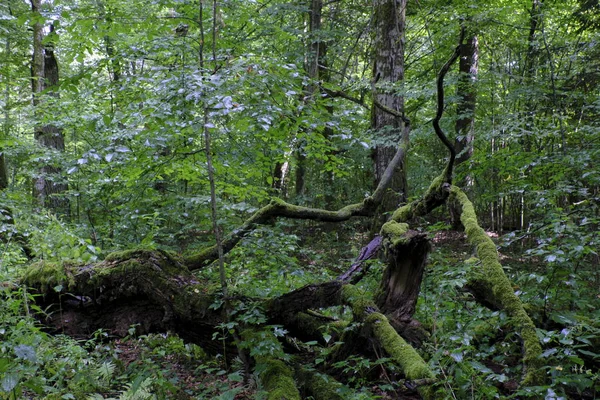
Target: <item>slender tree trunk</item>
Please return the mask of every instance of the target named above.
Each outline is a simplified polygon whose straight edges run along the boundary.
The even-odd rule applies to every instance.
[[[459,70],[459,78],[457,90],[457,119],[455,125],[455,130],[456,136],[455,143],[455,147],[457,155],[456,161],[456,165],[466,162],[473,155],[474,125],[474,116],[476,105],[476,84],[478,69],[478,40],[476,36],[471,36],[466,43],[461,43],[460,47]],[[449,208],[453,229],[460,229],[461,225],[460,218],[460,212],[453,203],[449,203]],[[456,182],[458,186],[463,187],[466,192],[473,183],[473,177],[468,174],[461,175],[461,180]]]
[[[53,49],[54,42],[44,46],[43,42],[44,36],[43,27],[40,22],[35,22],[33,29],[32,89],[33,97],[33,103],[37,116],[40,117],[43,104],[41,100],[43,90],[49,90],[49,96],[58,97],[57,87],[59,80],[58,64]],[[60,175],[61,169],[54,165],[46,165],[41,168],[38,175],[34,180],[33,195],[38,204],[68,214],[68,202],[54,196],[66,190],[68,185],[54,180]],[[64,151],[64,138],[62,129],[53,124],[42,124],[38,123],[34,131],[35,140],[43,147],[59,151]],[[39,14],[41,5],[41,0],[31,0],[33,14]],[[51,26],[51,34],[53,31],[53,26]]]
[[[326,68],[325,56],[327,49],[326,43],[322,39],[320,33],[322,22],[322,18],[323,0],[310,0],[308,16],[309,34],[306,62],[306,72],[311,82],[305,89],[304,96],[307,102],[314,102],[320,93],[318,82],[324,80],[328,79]],[[304,151],[304,144],[302,139],[299,144],[296,153],[296,158],[297,164],[295,172],[295,191],[297,196],[303,194],[305,189],[306,161],[306,155]],[[331,129],[326,127],[323,133],[326,137],[331,136]],[[276,176],[281,173],[276,171],[274,175]]]
[[[7,69],[7,74],[3,78],[3,83],[5,83],[4,98],[4,109],[3,128],[3,132],[4,140],[8,138],[10,130],[10,116],[9,112],[10,92],[9,86],[10,78],[8,74],[9,69]],[[8,187],[8,176],[6,164],[4,148],[0,148],[0,192]],[[5,50],[7,55],[10,54],[10,41],[7,37],[6,41]]]
[[[542,18],[541,9],[543,5],[543,0],[532,0],[532,7],[530,13],[530,26],[528,38],[528,45],[525,63],[524,62],[523,80],[526,86],[533,84],[535,78],[538,56],[537,33],[542,22]],[[532,132],[535,124],[535,99],[526,97],[525,101],[527,102],[525,107],[526,111],[526,132]],[[530,134],[526,133],[523,144],[526,151],[531,152],[533,144],[533,139]]]
[[[395,84],[404,80],[405,13],[407,0],[375,0],[373,25],[375,36],[374,40],[375,58],[373,69],[373,79],[377,88],[373,95],[380,104],[399,112],[403,112],[404,106],[404,99],[402,95],[385,88],[386,85]],[[373,105],[372,112],[371,128],[376,132],[378,143],[373,152],[375,175],[375,184],[379,182],[387,166],[394,155],[402,137],[403,125],[402,120]],[[407,186],[405,166],[401,165],[396,169],[389,191],[386,195],[379,211],[380,215],[395,209],[407,200]]]
[[[457,105],[457,118],[455,126],[456,137],[455,144],[457,154],[456,163],[457,165],[466,161],[472,156],[473,152],[474,128],[474,116],[476,105],[476,88],[475,83],[477,79],[478,69],[478,61],[479,55],[478,40],[476,36],[471,36],[466,43],[461,44],[460,49],[459,71],[460,71],[457,93],[458,100]]]

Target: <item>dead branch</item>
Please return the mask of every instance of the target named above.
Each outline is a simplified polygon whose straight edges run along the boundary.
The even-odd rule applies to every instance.
[[[443,114],[444,108],[444,78],[451,66],[458,58],[460,54],[460,46],[463,40],[465,32],[464,26],[461,28],[459,44],[455,49],[449,60],[445,63],[438,74],[437,81],[437,112],[435,117],[433,120],[433,126],[437,136],[444,144],[450,153],[450,158],[446,168],[446,172],[445,181],[448,183],[452,183],[453,167],[456,155],[456,151],[452,143],[448,139],[439,124]]]

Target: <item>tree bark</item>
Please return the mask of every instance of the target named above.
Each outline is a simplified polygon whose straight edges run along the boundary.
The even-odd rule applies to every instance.
[[[314,103],[320,96],[320,87],[319,82],[328,80],[325,57],[327,50],[327,46],[324,40],[323,42],[321,30],[322,22],[323,0],[308,0],[309,4],[308,11],[308,45],[306,51],[305,69],[310,82],[305,88],[304,93],[304,101],[307,103]],[[295,187],[296,196],[303,196],[305,187],[307,161],[304,149],[304,140],[299,140],[298,147],[296,154]],[[331,128],[325,126],[323,134],[326,138],[332,135]],[[283,171],[275,171],[274,176],[283,175]],[[283,168],[283,164],[279,163],[276,167]]]
[[[398,88],[396,84],[403,81],[404,77],[405,12],[407,0],[376,0],[374,6],[374,15],[373,20],[375,59],[373,67],[374,101],[398,113],[404,113],[404,100],[403,95],[397,93]],[[371,127],[376,133],[376,144],[373,155],[376,184],[380,180],[387,166],[394,155],[398,144],[401,140],[404,128],[402,119],[385,111],[382,107],[373,105],[371,116]],[[407,200],[407,185],[405,167],[402,163],[395,171],[389,191],[385,196],[379,213],[383,214],[395,209]]]
[[[3,133],[4,139],[8,139],[10,131],[10,115],[9,110],[10,104],[10,86],[9,84],[10,78],[8,74],[9,69],[3,78],[3,82],[5,83],[4,102],[4,110]],[[5,156],[4,148],[0,148],[0,192],[8,187],[8,175]],[[6,40],[5,50],[7,55],[10,54],[10,40],[8,37]]]
[[[477,79],[479,51],[478,40],[477,36],[473,35],[466,42],[459,45],[459,75],[457,89],[457,95],[458,99],[456,108],[457,118],[455,125],[455,130],[456,136],[455,140],[456,158],[456,166],[460,165],[470,159],[473,153],[473,149],[475,113],[477,93],[475,84]],[[454,208],[449,203],[449,209],[452,226],[456,231],[461,227],[459,211]],[[457,184],[465,189],[473,185],[473,178],[466,172]]]
[[[457,119],[455,125],[456,138],[455,145],[457,154],[456,163],[458,165],[466,161],[472,156],[473,150],[474,128],[474,113],[475,113],[477,93],[475,84],[477,79],[478,69],[479,48],[477,36],[471,36],[466,43],[460,43],[459,70],[459,79],[457,89]]]
[[[33,104],[38,118],[40,118],[43,105],[41,95],[46,89],[51,97],[58,97],[59,70],[57,61],[54,52],[54,40],[44,46],[43,42],[44,34],[42,25],[39,21],[34,24],[33,33],[32,84]],[[59,181],[61,169],[55,165],[45,165],[40,169],[39,174],[34,180],[33,189],[33,195],[39,205],[51,208],[56,211],[68,214],[68,201],[55,196],[67,190],[67,185]],[[62,129],[53,124],[42,124],[38,123],[34,130],[35,140],[43,147],[60,152],[64,151],[64,138]],[[33,14],[40,14],[41,0],[31,0]],[[51,25],[51,34],[55,31]]]
[[[428,254],[431,248],[429,241],[425,234],[408,230],[408,225],[389,220],[382,228],[380,233],[384,239],[384,247],[386,255],[386,268],[383,275],[379,290],[375,298],[377,306],[388,318],[391,324],[406,339],[412,344],[420,345],[426,335],[419,322],[413,319],[419,294]]]

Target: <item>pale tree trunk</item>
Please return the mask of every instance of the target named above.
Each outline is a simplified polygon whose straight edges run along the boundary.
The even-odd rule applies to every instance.
[[[459,77],[457,91],[457,119],[455,125],[455,130],[456,136],[455,143],[455,147],[457,155],[456,161],[456,165],[463,163],[470,159],[473,153],[474,127],[474,116],[476,105],[476,84],[478,69],[478,61],[479,53],[478,40],[476,36],[471,36],[466,42],[460,44],[459,72]],[[453,227],[457,229],[461,226],[460,219],[460,212],[450,204],[449,208]],[[467,173],[456,184],[468,192],[468,188],[473,185],[473,178]]]
[[[455,146],[457,154],[456,163],[457,165],[466,161],[472,156],[473,152],[474,128],[474,116],[476,105],[476,88],[475,84],[477,79],[479,51],[478,40],[476,36],[472,36],[464,43],[460,45],[459,72],[460,70],[457,93],[458,100],[457,105],[457,113],[458,117],[456,121],[455,128],[456,135]]]
[[[58,64],[53,49],[53,43],[45,46],[42,42],[44,38],[43,24],[35,22],[33,29],[32,89],[33,95],[33,103],[37,116],[40,117],[43,104],[40,96],[44,90],[49,90],[49,96],[58,97],[57,89],[59,78]],[[56,211],[68,214],[68,202],[54,195],[64,192],[67,188],[66,184],[54,181],[60,174],[60,168],[53,165],[46,165],[41,168],[38,175],[34,180],[33,195],[39,205],[51,208]],[[43,147],[59,151],[64,151],[64,138],[62,129],[53,124],[37,124],[34,133],[35,139]],[[31,0],[33,14],[39,14],[41,5],[41,0]]]
[[[373,24],[374,34],[375,61],[373,68],[373,77],[376,88],[373,94],[375,100],[384,106],[398,112],[404,112],[404,99],[402,95],[389,90],[385,86],[404,81],[404,63],[405,13],[407,0],[375,0]],[[385,111],[381,107],[373,106],[372,113],[371,127],[376,133],[378,143],[373,152],[375,175],[375,184],[379,182],[387,166],[394,155],[401,140],[404,125],[401,119]],[[406,202],[407,196],[406,167],[402,164],[395,170],[391,185],[383,200],[379,213],[383,214],[396,209],[400,203]]]
[[[7,69],[7,74],[3,78],[3,83],[5,83],[4,100],[4,110],[3,133],[4,139],[8,139],[10,131],[10,122],[9,105],[10,99],[9,84],[10,78],[8,75],[8,71],[11,69]],[[0,148],[0,192],[8,187],[8,176],[6,164],[4,148]],[[7,55],[10,54],[10,41],[7,37],[6,41],[5,50]]]

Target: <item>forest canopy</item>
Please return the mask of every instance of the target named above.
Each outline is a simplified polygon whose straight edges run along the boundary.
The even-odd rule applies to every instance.
[[[0,399],[66,399],[439,399],[496,398],[595,399],[600,389],[599,258],[600,149],[600,5],[597,0],[493,0],[486,2],[423,0],[324,1],[320,0],[7,0],[0,4],[0,255]]]

